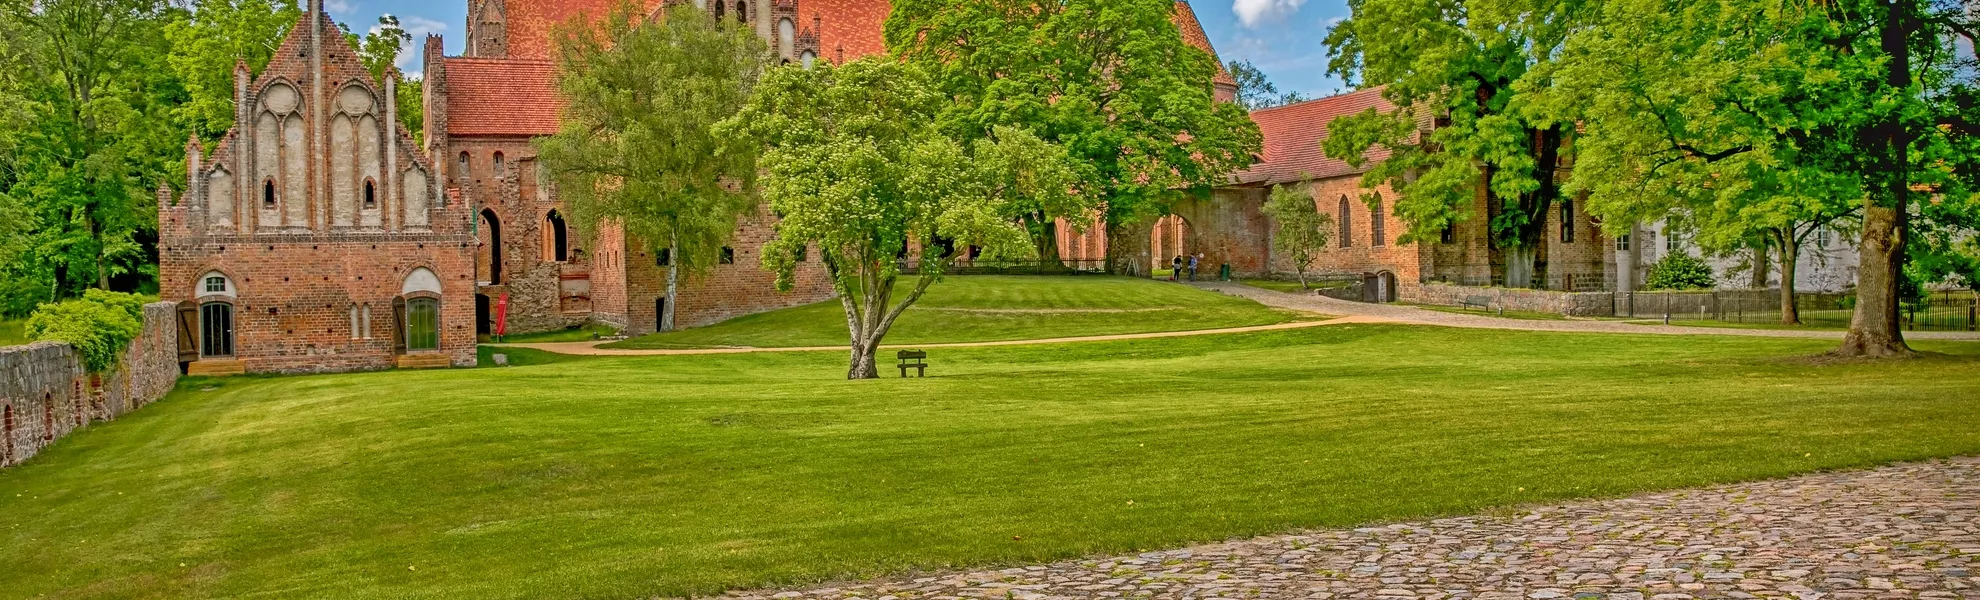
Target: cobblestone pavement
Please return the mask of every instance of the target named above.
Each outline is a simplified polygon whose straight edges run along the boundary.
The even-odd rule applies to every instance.
[[[732,593],[727,598],[757,600],[910,600],[1108,598],[1207,599],[1601,599],[1780,598],[1804,599],[1980,598],[1980,456],[1535,508],[1499,516],[1474,516],[1353,529],[1301,532],[1127,556],[1068,561],[1048,565],[859,583],[801,591],[764,590]]]
[[[1196,282],[1189,285],[1253,300],[1272,307],[1334,315],[1371,317],[1396,321],[1457,327],[1571,332],[1651,334],[1709,335],[1841,339],[1844,333],[1839,330],[1791,330],[1672,326],[1636,324],[1611,320],[1524,320],[1433,311],[1405,305],[1361,303],[1315,295],[1292,294],[1227,282]],[[1980,341],[1980,334],[1968,332],[1908,331],[1903,334],[1909,339]]]

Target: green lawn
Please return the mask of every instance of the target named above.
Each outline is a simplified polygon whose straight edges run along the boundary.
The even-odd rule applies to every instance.
[[[1099,276],[974,276],[950,276],[932,286],[922,299],[901,316],[885,340],[893,344],[988,341],[1207,329],[1283,323],[1311,316],[1269,308],[1251,301],[1173,283],[1136,278]],[[842,306],[838,299],[798,307],[746,316],[709,326],[641,337],[605,345],[609,348],[684,348],[725,346],[783,347],[843,345],[849,340]]]
[[[584,326],[552,331],[514,334],[502,336],[501,343],[533,343],[586,341],[616,334],[617,330],[609,326],[598,324],[588,324]],[[490,335],[479,336],[483,342],[493,341],[494,336]]]
[[[1980,451],[1980,344],[1917,343],[1941,354],[1913,361],[1824,363],[1803,358],[1834,345],[1821,340],[1568,334],[1380,325],[1351,325],[1237,335],[934,351],[931,378],[844,382],[842,352],[577,359],[509,349],[525,367],[186,381],[172,397],[114,422],[93,425],[0,477],[0,587],[9,597],[170,598],[254,595],[305,598],[621,598],[714,593],[723,589],[1125,552],[1280,531],[1469,513],[1493,507],[1784,475]]]
[[[11,320],[0,319],[0,346],[23,344],[29,343],[25,331],[25,319]]]

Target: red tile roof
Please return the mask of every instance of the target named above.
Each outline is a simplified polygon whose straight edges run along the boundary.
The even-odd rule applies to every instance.
[[[558,128],[558,117],[563,105],[555,86],[554,64],[549,60],[517,58],[496,59],[490,58],[447,57],[445,61],[447,96],[447,133],[456,136],[529,136],[554,134]]]
[[[1217,72],[1214,83],[1235,86],[1237,81],[1226,70],[1187,0],[1178,0],[1171,18],[1179,29],[1185,41],[1207,52],[1217,64]]]
[[[1259,127],[1264,138],[1261,160],[1246,170],[1232,175],[1238,184],[1267,185],[1360,174],[1371,164],[1387,158],[1390,152],[1379,146],[1370,149],[1366,156],[1369,160],[1360,169],[1326,156],[1321,146],[1328,136],[1328,124],[1336,117],[1359,113],[1371,107],[1383,112],[1395,111],[1395,106],[1382,97],[1380,87],[1278,107],[1256,110],[1249,114]]]
[[[800,29],[810,28],[817,24],[820,57],[836,63],[886,51],[883,35],[884,22],[892,9],[888,0],[798,0],[798,22],[794,24]]]

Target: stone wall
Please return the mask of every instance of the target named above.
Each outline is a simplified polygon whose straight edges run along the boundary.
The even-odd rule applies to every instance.
[[[43,447],[93,421],[108,421],[164,397],[175,386],[179,375],[177,351],[176,307],[170,302],[161,302],[144,306],[144,331],[129,345],[117,370],[99,375],[88,374],[71,346],[57,342],[42,342],[22,346],[0,347],[0,467],[15,465],[38,453]]]
[[[1518,311],[1540,312],[1573,316],[1612,316],[1614,312],[1614,294],[1607,292],[1565,292],[1509,288],[1462,286],[1433,283],[1426,283],[1416,286],[1402,286],[1401,300],[1434,305],[1458,305],[1470,296],[1484,296],[1491,299],[1490,308]]]

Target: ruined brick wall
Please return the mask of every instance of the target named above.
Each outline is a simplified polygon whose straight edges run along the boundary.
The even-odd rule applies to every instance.
[[[586,243],[564,209],[555,201],[546,176],[527,137],[490,138],[453,136],[446,156],[456,184],[477,208],[476,232],[478,245],[476,274],[480,293],[492,302],[508,294],[507,332],[518,333],[559,330],[580,325],[590,319],[595,289],[590,276],[598,257],[593,244]],[[555,260],[550,217],[553,211],[565,222],[565,260]],[[500,253],[489,252],[489,244],[499,245]]]
[[[62,437],[94,421],[110,420],[162,398],[174,387],[178,379],[176,312],[174,304],[162,302],[145,306],[143,333],[128,346],[118,368],[102,375],[88,375],[74,349],[65,343],[47,342],[0,348],[0,467],[20,463]]]
[[[760,249],[773,235],[773,218],[766,207],[761,207],[755,217],[741,219],[731,245],[734,255],[733,264],[717,264],[712,271],[694,279],[682,277],[677,295],[676,326],[682,328],[706,325],[745,315],[830,299],[833,293],[831,283],[814,247],[807,252],[807,261],[800,265],[792,292],[778,292],[774,286],[775,276],[761,267]],[[658,265],[651,249],[637,240],[628,240],[624,247],[627,251],[622,262],[626,280],[626,331],[631,334],[651,333],[657,325],[656,300],[665,294],[667,269]]]
[[[1228,188],[1215,190],[1210,199],[1191,199],[1179,203],[1170,210],[1187,224],[1182,228],[1181,246],[1185,254],[1204,254],[1199,267],[1199,276],[1215,274],[1218,265],[1229,264],[1236,273],[1250,275],[1267,272],[1271,254],[1269,219],[1263,215],[1262,206],[1266,196],[1261,188]],[[1157,267],[1166,268],[1174,256],[1175,240],[1160,239],[1165,256],[1152,256]],[[1157,243],[1156,233],[1150,227],[1151,247]]]

